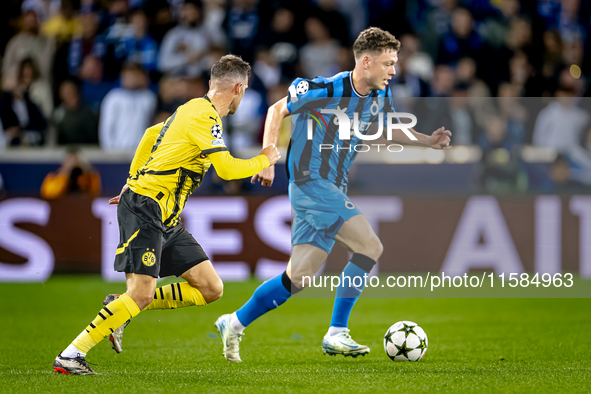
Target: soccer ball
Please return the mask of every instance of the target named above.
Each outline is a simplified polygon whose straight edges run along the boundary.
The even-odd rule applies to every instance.
[[[394,361],[418,361],[423,357],[427,350],[428,344],[428,339],[426,333],[420,326],[413,322],[409,321],[400,321],[391,326],[387,331],[384,340],[384,349],[387,355]]]

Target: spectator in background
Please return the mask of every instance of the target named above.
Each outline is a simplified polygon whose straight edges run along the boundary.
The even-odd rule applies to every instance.
[[[75,13],[73,2],[77,0],[61,0],[60,12],[53,16],[42,25],[42,30],[43,34],[55,40],[56,44],[55,52],[52,67],[52,88],[57,91],[61,82],[69,76],[69,66],[68,59],[70,43],[75,35],[79,35],[82,30],[81,18]],[[57,95],[53,98],[58,99]]]
[[[333,75],[339,72],[338,57],[340,48],[338,42],[331,38],[327,27],[318,18],[310,17],[305,22],[305,31],[308,38],[309,42],[302,47],[300,51],[300,67],[304,78],[312,78],[322,75]]]
[[[506,36],[505,45],[501,46],[494,56],[494,61],[488,62],[495,67],[491,70],[486,71],[492,75],[495,82],[504,81],[510,81],[524,86],[527,79],[532,73],[532,70],[525,70],[524,64],[528,64],[527,68],[531,69],[531,63],[541,64],[542,58],[533,47],[533,36],[531,24],[529,21],[523,18],[513,18],[511,22],[509,30]],[[520,70],[522,70],[523,80],[516,80],[516,66],[515,62],[519,62]]]
[[[81,102],[80,93],[80,86],[79,82],[73,79],[72,78],[61,83],[59,95],[61,100],[61,104],[54,112],[52,122],[56,130],[57,138],[58,145],[84,144],[98,144],[98,118],[92,110]]]
[[[471,99],[467,101],[471,111],[473,113],[476,124],[474,129],[472,141],[474,142],[478,139],[478,134],[477,130],[484,129],[485,125],[484,122],[487,116],[495,110],[490,90],[486,84],[477,75],[477,66],[474,59],[465,57],[459,60],[456,69],[456,79],[457,83],[465,86],[467,90],[467,95]]]
[[[31,100],[30,88],[37,81],[38,71],[32,58],[27,58],[22,60],[19,66],[18,76],[16,85],[11,91],[2,93],[0,111],[3,115],[4,128],[15,128],[10,140],[9,145],[13,146],[17,145],[34,146],[38,146],[44,144],[47,121],[39,107]],[[38,98],[47,93],[49,89],[41,85],[37,85]]]
[[[585,128],[591,119],[588,112],[577,106],[577,100],[575,96],[574,88],[566,86],[561,86],[556,93],[556,98],[547,105],[539,114],[535,122],[533,137],[533,144],[537,146],[553,148],[559,152],[568,154],[578,148]]]
[[[472,15],[466,8],[458,8],[453,11],[452,18],[452,29],[443,35],[440,42],[437,58],[439,64],[454,64],[463,57],[470,57],[479,60],[483,45],[480,38],[474,29],[474,24]]]
[[[18,81],[18,85],[17,90],[19,90],[18,96],[22,95],[26,92],[30,100],[41,112],[45,119],[49,119],[53,110],[53,99],[50,85],[47,81],[40,79],[40,72],[34,59],[32,58],[27,58],[22,61],[19,68]]]
[[[103,59],[103,79],[110,81],[118,80],[124,59],[118,51],[121,40],[129,28],[127,17],[129,6],[128,0],[106,0],[107,12],[101,13],[101,26],[99,26],[99,32],[103,41],[107,45]]]
[[[82,100],[87,105],[97,114],[99,113],[101,103],[107,93],[117,85],[115,81],[104,80],[103,75],[103,63],[100,58],[93,56],[87,56],[83,62],[80,71],[80,77],[82,81]]]
[[[401,52],[399,56],[404,53],[407,58],[405,61],[407,70],[427,82],[431,80],[434,70],[434,66],[432,58],[426,53],[422,52],[421,43],[416,35],[407,32],[400,37],[401,45]]]
[[[34,11],[30,10],[24,12],[22,30],[8,42],[4,55],[2,64],[3,86],[3,90],[10,90],[15,89],[18,79],[19,66],[24,59],[29,58],[34,59],[40,71],[40,79],[51,83],[51,69],[55,47],[54,41],[44,36],[39,33],[39,24],[37,15]]]
[[[479,144],[483,151],[479,180],[481,188],[487,193],[497,193],[502,194],[506,193],[521,192],[527,190],[527,175],[520,168],[516,150],[514,149],[515,143],[507,133],[506,123],[499,115],[489,115],[486,121],[486,128],[484,133],[479,140]]]
[[[455,76],[454,70],[450,66],[444,65],[438,65],[435,69],[433,77],[430,82],[430,95],[433,97],[447,97],[451,96],[456,81]]]
[[[563,59],[563,52],[562,39],[558,30],[554,29],[553,30],[545,31],[543,35],[544,54],[542,72],[547,79],[557,74],[559,69],[562,67]]]
[[[121,88],[115,88],[106,95],[101,105],[99,128],[99,140],[101,148],[108,152],[134,152],[146,128],[150,126],[156,108],[157,100],[156,95],[148,89],[148,78],[141,65],[133,63],[125,63],[121,75]]]
[[[583,68],[584,52],[584,43],[581,37],[575,36],[568,40],[564,40],[562,48],[563,48],[562,54],[563,62],[565,66],[570,67],[574,65],[580,69]]]
[[[350,29],[345,18],[338,9],[339,4],[337,0],[315,0],[316,6],[319,8],[314,12],[312,14],[324,23],[329,32],[330,37],[331,37],[339,42],[340,46],[350,46],[351,42],[349,33]]]
[[[82,22],[75,14],[72,2],[72,0],[61,0],[60,8],[60,12],[52,16],[42,24],[41,29],[42,34],[61,43],[69,43],[75,35],[79,34],[82,30]]]
[[[487,44],[496,49],[502,46],[506,42],[506,38],[509,32],[512,20],[519,15],[520,5],[519,0],[499,0],[501,1],[491,2],[491,5],[499,10],[498,15],[487,17],[483,23],[484,37]]]
[[[420,31],[420,36],[423,49],[435,60],[437,57],[439,43],[439,39],[450,31],[452,22],[452,15],[457,6],[457,0],[442,0],[437,7],[430,11],[427,16],[427,24],[426,28]]]
[[[398,55],[398,62],[396,66],[396,76],[389,81],[388,86],[392,93],[392,97],[398,98],[405,97],[409,98],[414,97],[427,97],[429,94],[429,88],[428,83],[415,73],[415,69],[409,67],[409,61],[413,55],[415,55],[417,49],[414,36],[408,34],[401,37],[401,49]],[[397,109],[402,110],[397,105]],[[405,43],[409,45],[407,47]]]
[[[106,48],[106,44],[102,38],[97,34],[99,25],[99,14],[95,12],[91,12],[81,15],[82,29],[80,33],[75,35],[71,43],[69,50],[68,59],[69,71],[70,75],[80,76],[81,68],[84,61],[88,56],[94,56],[98,58],[105,56]]]
[[[567,41],[573,42],[586,36],[587,30],[579,23],[580,13],[579,15],[580,4],[580,0],[562,0],[560,13],[553,15],[557,18],[552,21],[552,27],[557,27],[562,37]],[[589,28],[589,20],[582,22],[587,24],[587,28]]]
[[[239,108],[233,116],[228,119],[228,126],[229,135],[226,141],[233,150],[239,151],[254,147],[258,143],[257,139],[264,121],[263,117],[266,107],[266,103],[261,93],[253,89],[247,89],[245,93]]]
[[[280,82],[282,76],[280,67],[272,53],[268,48],[262,47],[257,50],[255,58],[256,58],[253,68],[253,74],[261,80],[264,86],[261,88],[267,90],[276,85]]]
[[[24,12],[30,10],[35,11],[38,16],[40,22],[43,22],[56,15],[60,12],[61,0],[23,0],[22,3],[22,11]]]
[[[142,7],[146,13],[150,21],[149,26],[149,35],[155,39],[160,44],[161,44],[166,33],[176,26],[172,16],[172,12],[168,3],[166,0],[145,0]]]
[[[41,196],[46,199],[52,199],[61,198],[70,194],[86,194],[94,197],[99,195],[101,187],[100,175],[94,169],[89,162],[83,159],[75,148],[71,148],[66,154],[61,167],[55,172],[49,173],[45,178],[41,187]]]
[[[159,76],[156,73],[157,69],[158,49],[158,44],[153,38],[148,35],[148,19],[145,13],[140,9],[135,9],[130,16],[130,26],[123,34],[115,52],[119,58],[142,65],[144,69],[148,71],[153,81],[157,80]]]
[[[452,122],[450,106],[450,100],[444,99],[444,97],[450,97],[454,94],[455,80],[454,70],[450,66],[444,65],[438,65],[435,69],[433,77],[430,82],[430,97],[425,99],[417,100],[414,109],[422,130],[436,129],[442,125],[447,128],[452,129]]]
[[[528,121],[529,117],[528,109],[523,105],[523,101],[519,96],[518,88],[508,83],[504,83],[499,87],[498,102],[498,107],[502,118],[506,120],[507,124],[507,133],[510,139],[519,144],[523,144],[527,141],[526,128],[526,122]]]
[[[348,43],[352,43],[357,37],[368,25],[368,16],[366,8],[366,0],[336,0],[338,10],[345,18],[347,22],[349,34]]]
[[[297,22],[296,15],[292,10],[285,8],[278,8],[272,15],[271,22],[268,27],[264,27],[259,33],[256,40],[259,47],[264,47],[269,48],[274,61],[276,61],[280,67],[282,76],[287,79],[293,79],[297,76],[294,66],[296,63],[298,55],[298,50],[304,43],[305,39],[302,24]]]
[[[570,163],[566,155],[558,154],[550,169],[550,179],[552,182],[550,188],[545,192],[553,194],[564,194],[586,192],[585,187],[582,183],[576,180],[572,179]]]
[[[469,91],[469,85],[464,82],[460,82],[455,85],[451,100],[449,100],[450,114],[452,125],[450,129],[454,130],[452,138],[452,143],[455,145],[472,145],[476,134],[475,130],[476,126],[474,116],[470,106]]]
[[[230,7],[229,11],[224,22],[226,29],[231,52],[242,57],[246,61],[250,63],[253,59],[255,47],[255,38],[260,28],[260,19],[257,7],[258,0],[228,0]]]
[[[507,80],[510,84],[519,89],[519,95],[522,96],[524,95],[528,96],[527,92],[531,88],[531,84],[527,84],[535,77],[534,69],[531,65],[527,56],[524,52],[520,51],[515,53],[513,57],[510,58],[508,63],[509,69],[509,79]]]
[[[587,184],[591,184],[591,155],[580,145],[591,119],[590,114],[578,106],[577,92],[581,90],[580,81],[570,76],[569,70],[564,70],[561,75],[559,88],[556,93],[556,99],[549,103],[545,108],[541,110],[535,122],[533,136],[533,144],[537,146],[551,148],[558,152],[566,155],[574,164],[571,174],[573,178]]]
[[[153,123],[159,123],[164,121],[174,113],[178,107],[190,99],[189,92],[189,84],[185,77],[165,77],[161,78],[159,84],[159,92],[157,112]]]
[[[172,29],[165,35],[161,48],[158,60],[158,67],[161,72],[192,77],[199,77],[204,70],[200,62],[206,54],[210,44],[210,40],[207,31],[203,25],[203,8],[200,0],[186,0],[182,7],[180,24],[176,27]]]
[[[228,44],[226,34],[224,30],[224,23],[226,16],[226,11],[225,6],[227,0],[205,0],[205,5],[204,10],[206,17],[204,21],[204,25],[207,31],[212,44],[216,46],[227,46]]]

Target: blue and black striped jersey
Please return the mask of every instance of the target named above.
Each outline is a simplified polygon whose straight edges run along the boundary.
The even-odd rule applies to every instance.
[[[378,112],[384,113],[384,123],[387,113],[394,111],[390,89],[375,90],[366,96],[358,95],[353,86],[351,72],[346,71],[329,78],[319,77],[309,80],[297,78],[290,84],[287,107],[292,116],[292,132],[287,160],[287,166],[290,182],[301,184],[313,179],[323,179],[331,181],[338,187],[346,190],[349,170],[357,154],[354,148],[363,141],[352,133],[350,139],[340,139],[338,121],[334,114],[322,114],[320,109],[339,109],[345,111],[353,125],[354,113],[358,113],[359,129],[360,134],[366,134],[370,125],[378,121]],[[313,137],[308,140],[309,124],[313,127]]]

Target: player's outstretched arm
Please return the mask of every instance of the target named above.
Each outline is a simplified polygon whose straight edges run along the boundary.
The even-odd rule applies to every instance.
[[[416,138],[416,140],[412,140],[400,129],[393,130],[391,142],[407,145],[427,147],[434,148],[432,149],[449,150],[453,148],[450,145],[450,140],[452,133],[444,127],[441,127],[436,130],[429,136],[418,132],[411,128],[406,129]]]
[[[278,101],[269,108],[265,123],[263,139],[263,146],[267,147],[271,144],[276,145],[278,140],[282,122],[284,118],[290,115],[287,105],[287,97],[285,97]],[[263,186],[271,186],[274,179],[274,166],[272,165],[258,173],[251,178],[251,183],[255,183],[258,179]]]
[[[260,155],[247,160],[239,159],[232,157],[227,150],[208,154],[208,156],[217,172],[222,179],[227,180],[246,178],[251,176],[276,163],[280,158],[280,154],[274,143],[270,144],[262,150]]]

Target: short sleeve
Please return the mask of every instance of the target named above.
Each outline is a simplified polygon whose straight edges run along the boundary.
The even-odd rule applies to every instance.
[[[303,112],[311,108],[318,108],[324,106],[328,100],[328,92],[327,83],[322,82],[318,82],[315,80],[309,80],[301,78],[296,78],[290,85],[288,90],[287,108],[291,115]]]
[[[223,127],[219,115],[214,110],[209,110],[201,113],[189,128],[188,135],[189,140],[197,145],[201,150],[203,155],[228,150],[223,138]]]

